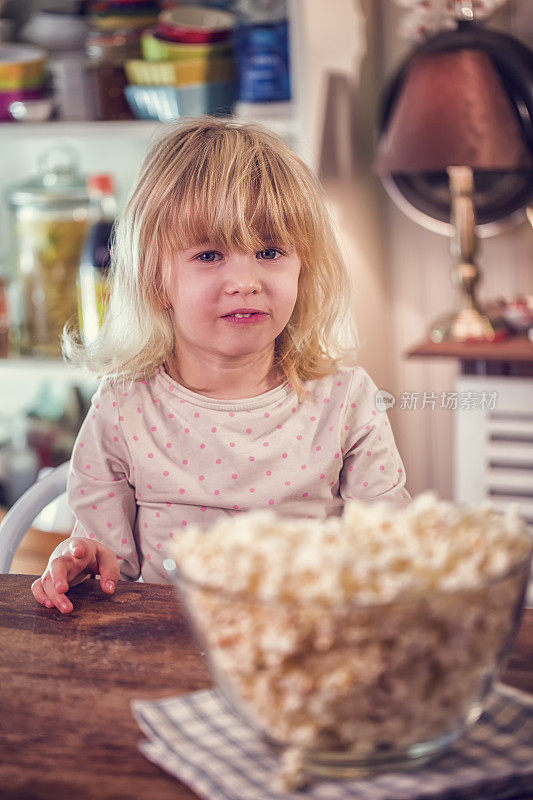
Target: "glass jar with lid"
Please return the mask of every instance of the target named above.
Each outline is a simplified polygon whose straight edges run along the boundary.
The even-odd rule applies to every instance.
[[[88,34],[86,42],[86,62],[95,120],[129,120],[135,118],[123,93],[128,82],[124,66],[127,60],[141,57],[141,30],[131,29],[111,29],[107,30],[91,29]]]
[[[61,353],[60,341],[62,330],[66,322],[77,315],[77,280],[81,250],[88,225],[89,201],[86,178],[78,171],[76,151],[67,146],[52,148],[43,153],[39,161],[38,175],[8,190],[7,201],[13,215],[17,269],[17,281],[22,297],[23,316],[20,343],[21,352],[55,357]]]

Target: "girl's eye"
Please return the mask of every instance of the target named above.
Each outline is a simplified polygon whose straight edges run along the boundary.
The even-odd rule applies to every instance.
[[[221,257],[221,254],[215,251],[206,251],[196,256],[197,259],[203,263],[212,263],[218,259],[214,258],[217,256]]]
[[[266,260],[275,260],[282,255],[282,252],[276,248],[266,248],[258,253],[257,255],[262,258]]]

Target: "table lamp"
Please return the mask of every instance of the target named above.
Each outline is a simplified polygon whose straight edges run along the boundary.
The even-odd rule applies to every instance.
[[[505,333],[504,322],[490,318],[480,310],[475,291],[481,274],[475,260],[477,238],[474,193],[475,181],[486,173],[515,173],[533,169],[533,158],[520,122],[519,113],[513,103],[498,71],[487,53],[474,47],[462,47],[457,49],[415,53],[408,63],[398,95],[378,145],[376,167],[382,177],[435,173],[448,174],[450,218],[453,231],[451,249],[455,262],[451,278],[461,289],[461,306],[457,311],[439,319],[431,327],[430,338],[437,342],[447,339],[459,341],[478,340],[492,340]],[[526,183],[531,191],[531,178]]]

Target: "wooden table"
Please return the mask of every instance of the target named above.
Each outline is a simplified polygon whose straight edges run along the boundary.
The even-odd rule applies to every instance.
[[[154,699],[212,686],[205,664],[190,634],[171,586],[120,582],[112,599],[103,595],[96,580],[88,580],[68,593],[76,609],[66,616],[37,604],[30,592],[32,576],[0,575],[0,799],[11,800],[180,800],[196,798],[195,794],[150,762],[136,748],[143,736],[130,711],[131,699]]]
[[[120,582],[112,599],[103,595],[96,580],[88,580],[70,592],[76,610],[68,616],[38,605],[30,594],[31,576],[0,574],[0,798],[9,800],[184,800],[196,797],[191,791],[145,759],[136,748],[142,735],[130,711],[131,699],[153,699],[206,688],[212,685],[201,655],[192,640],[172,586]],[[504,679],[514,686],[533,692],[533,610],[527,610]]]

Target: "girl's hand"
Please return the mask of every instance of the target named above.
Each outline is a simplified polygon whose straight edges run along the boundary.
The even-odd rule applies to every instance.
[[[55,548],[50,557],[47,567],[41,576],[31,586],[32,593],[37,601],[49,608],[57,607],[62,613],[70,613],[74,607],[65,594],[71,586],[81,582],[84,576],[100,574],[101,589],[108,594],[113,594],[120,575],[117,557],[111,549],[94,540],[76,537],[70,537]]]

